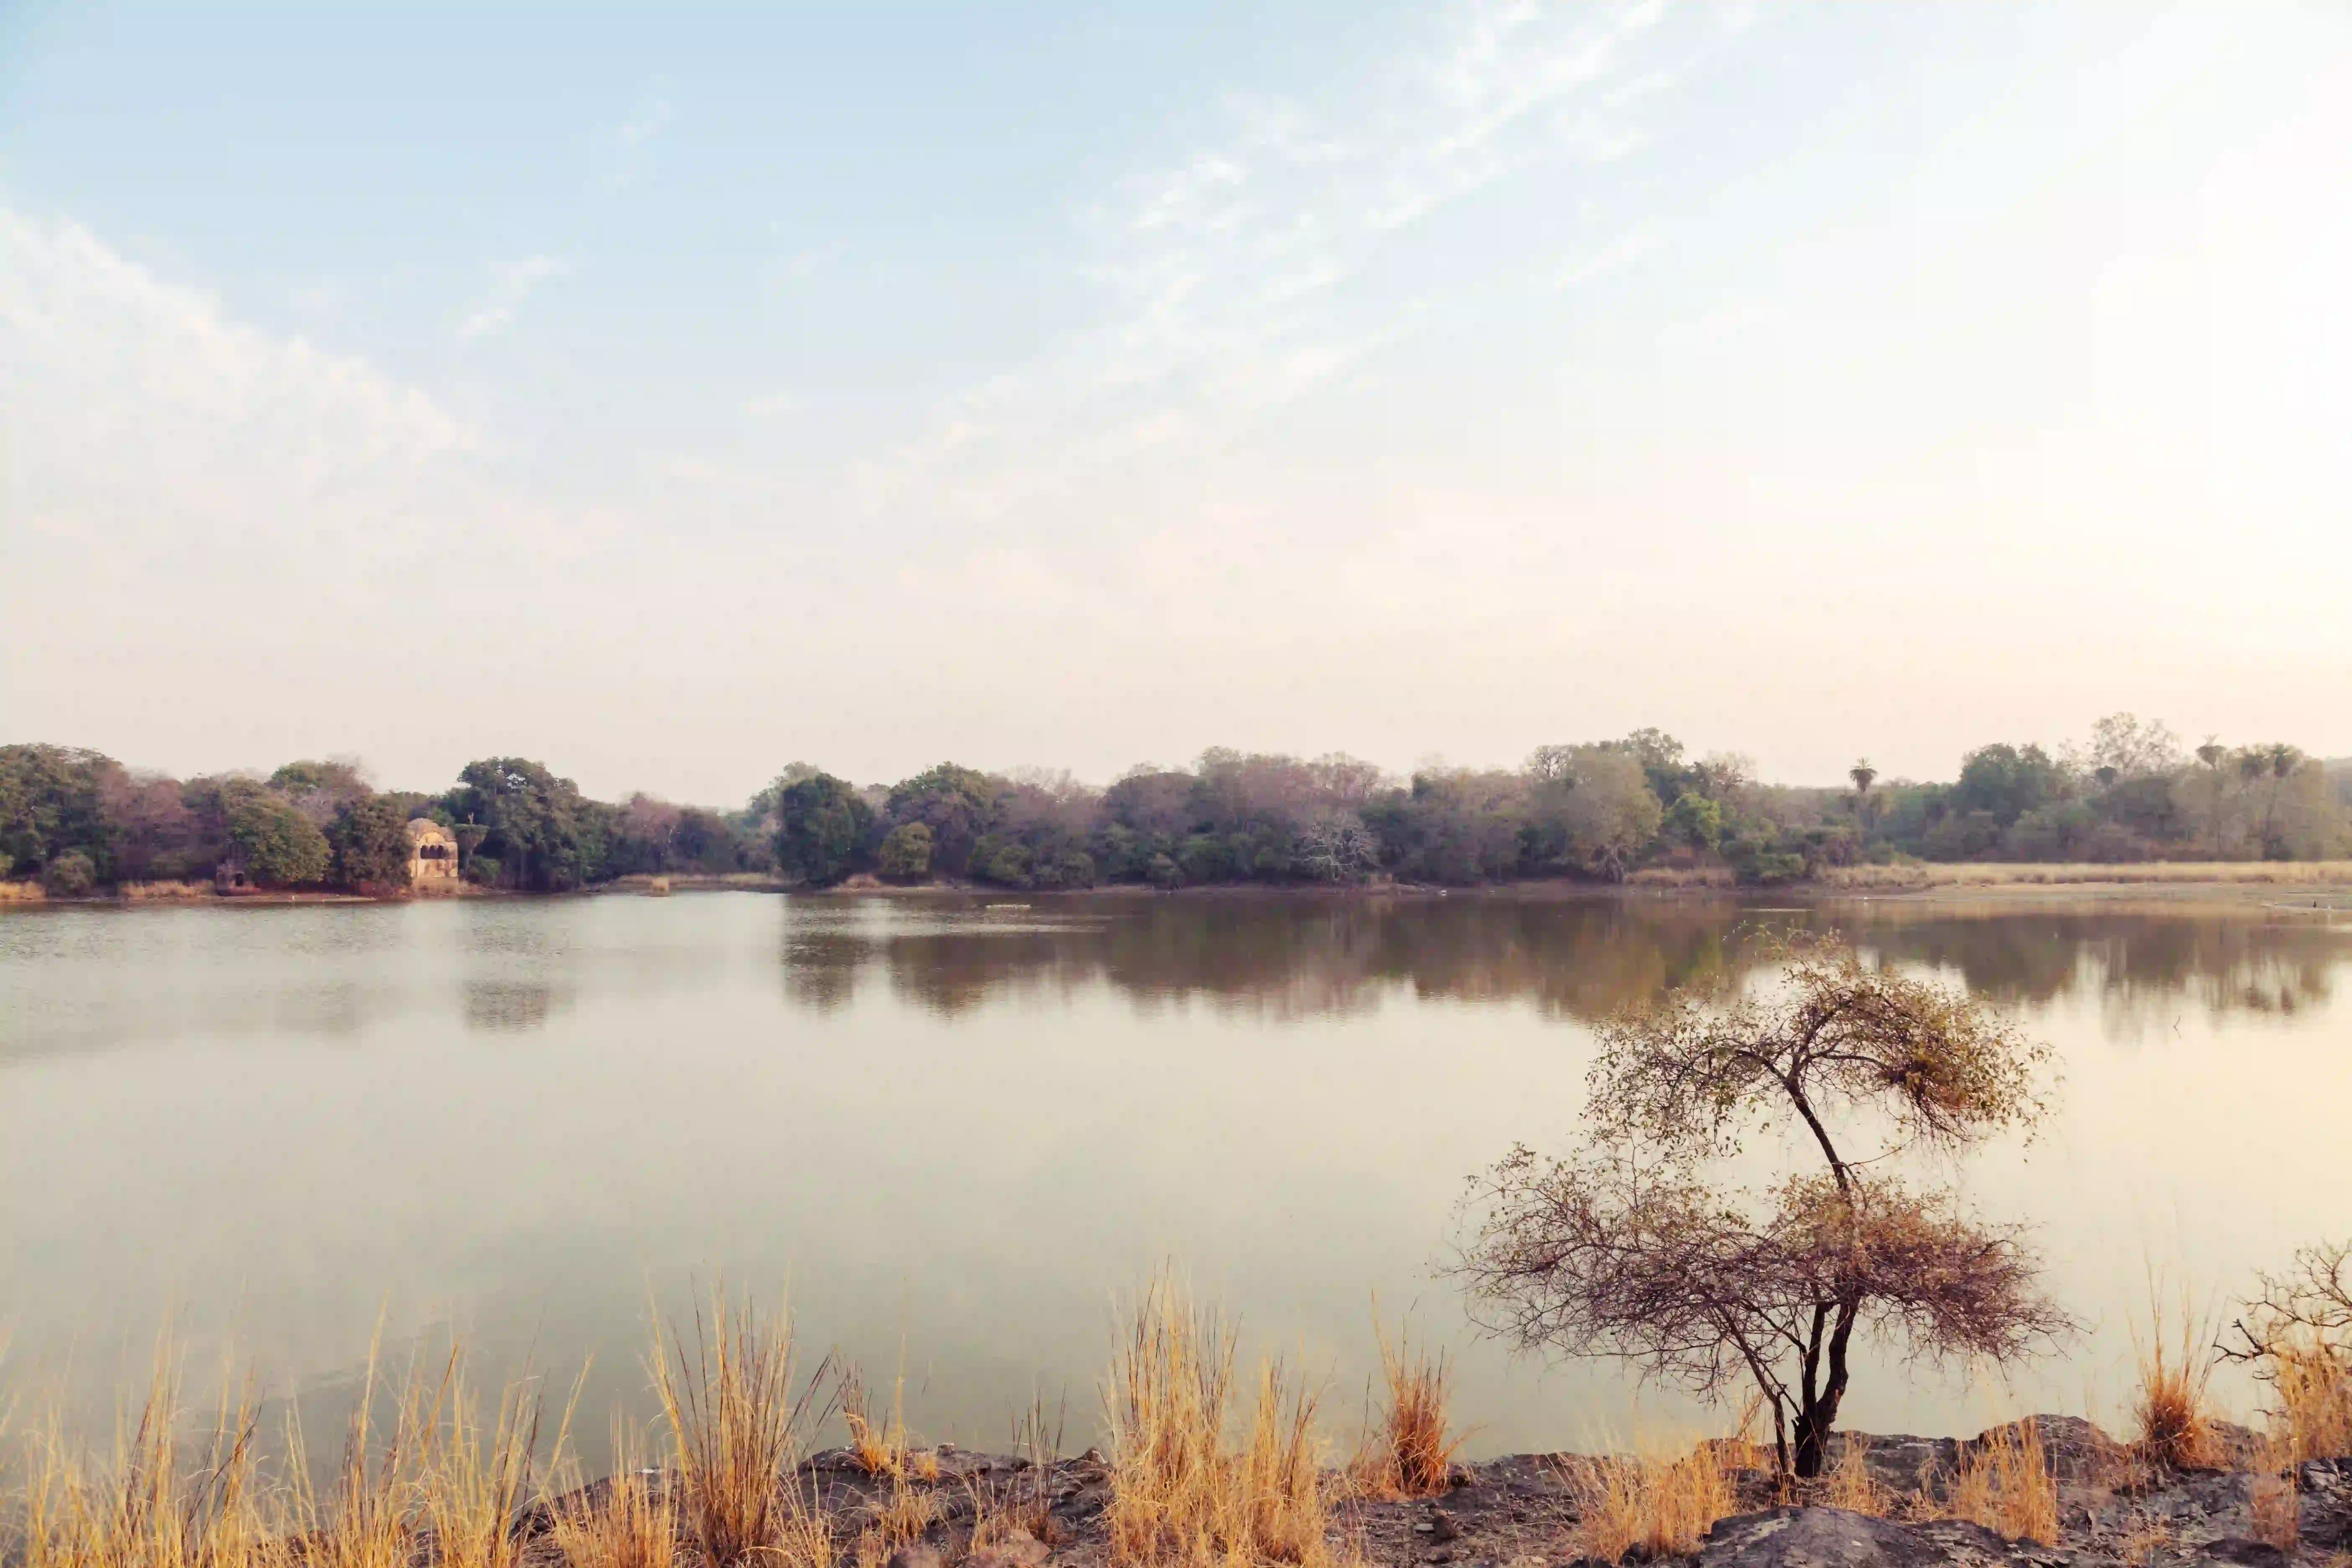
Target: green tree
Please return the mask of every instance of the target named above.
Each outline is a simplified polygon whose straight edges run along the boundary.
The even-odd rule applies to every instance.
[[[505,884],[537,891],[566,890],[606,879],[619,817],[614,807],[583,798],[572,780],[553,775],[544,765],[523,758],[486,758],[467,765],[446,804],[457,822],[477,824],[487,829],[479,852],[497,862]]]
[[[1702,850],[1715,850],[1722,837],[1725,825],[1720,803],[1693,792],[1686,792],[1678,797],[1664,815],[1662,832]]]
[[[814,887],[834,886],[856,869],[863,857],[874,814],[861,795],[846,782],[829,774],[821,773],[784,785],[778,795],[777,863],[788,874],[796,874]]]
[[[901,881],[918,881],[929,876],[933,846],[931,830],[922,823],[903,823],[890,830],[882,842],[877,858],[877,868],[882,877]]]
[[[43,871],[42,885],[48,896],[62,898],[80,897],[90,891],[97,879],[90,858],[78,850],[68,850],[52,858]]]
[[[247,783],[231,795],[227,813],[227,837],[254,882],[263,887],[297,887],[325,882],[331,866],[331,849],[323,833],[292,802],[266,787]]]
[[[406,816],[393,800],[383,796],[371,796],[345,803],[326,831],[332,852],[334,880],[341,886],[355,889],[405,891],[410,884],[410,847],[406,832]]]
[[[997,803],[1002,791],[999,782],[976,770],[944,762],[892,787],[887,799],[886,817],[893,825],[919,822],[929,829],[933,839],[932,865],[949,876],[967,876],[975,844],[996,825]]]
[[[112,880],[117,830],[106,809],[107,786],[123,773],[121,764],[96,752],[47,744],[0,745],[0,849],[16,868],[40,868],[58,855],[79,851],[89,860],[99,881]]]

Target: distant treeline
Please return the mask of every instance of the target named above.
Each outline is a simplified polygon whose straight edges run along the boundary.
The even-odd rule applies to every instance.
[[[407,821],[429,817],[452,830],[467,880],[492,888],[559,892],[635,874],[758,873],[827,887],[861,873],[905,883],[946,879],[1026,889],[1243,883],[1349,884],[1381,879],[1457,885],[1559,876],[1618,880],[1646,866],[1727,866],[1743,883],[1771,886],[1857,861],[2328,858],[2352,852],[2352,766],[2310,760],[2290,744],[2183,747],[2165,728],[2122,713],[2101,721],[2082,748],[1995,743],[1969,752],[1948,784],[1882,779],[1865,760],[1851,769],[1848,789],[1764,784],[1737,754],[1689,759],[1680,742],[1654,729],[1606,742],[1541,747],[1518,769],[1423,768],[1401,780],[1345,754],[1314,760],[1212,749],[1189,768],[1139,767],[1101,789],[1035,769],[999,774],[946,763],[894,784],[855,784],[803,763],[792,764],[740,811],[681,806],[640,794],[618,803],[594,801],[538,763],[515,757],[479,760],[440,794],[376,790],[343,762],[291,762],[269,775],[175,779],[135,772],[92,752],[37,743],[0,747],[0,876],[38,880],[59,896],[126,883],[206,879],[230,860],[263,887],[400,890],[407,882]]]

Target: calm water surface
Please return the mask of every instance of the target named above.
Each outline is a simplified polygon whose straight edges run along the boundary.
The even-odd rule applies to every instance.
[[[1848,1419],[1877,1429],[1971,1430],[2020,1407],[2115,1412],[2151,1265],[2217,1295],[2312,1238],[2352,1232],[2352,924],[2263,910],[1853,904],[1799,913],[1730,903],[1138,900],[707,896],[259,909],[70,910],[0,915],[0,1329],[12,1342],[0,1378],[95,1416],[170,1316],[200,1366],[233,1348],[282,1394],[327,1400],[361,1363],[380,1314],[394,1351],[460,1333],[494,1377],[529,1363],[567,1380],[593,1356],[583,1426],[593,1463],[610,1404],[643,1409],[646,1321],[718,1274],[771,1299],[788,1285],[805,1342],[842,1347],[884,1383],[904,1356],[910,1419],[925,1436],[997,1445],[1034,1394],[1066,1405],[1072,1437],[1092,1435],[1113,1299],[1170,1258],[1243,1320],[1246,1347],[1301,1358],[1349,1411],[1374,1364],[1370,1300],[1452,1352],[1476,1452],[1570,1446],[1692,1415],[1603,1366],[1543,1369],[1474,1335],[1443,1268],[1465,1176],[1518,1141],[1558,1148],[1572,1131],[1595,1018],[1687,978],[1743,971],[1755,923],[1836,923],[1867,946],[2010,1005],[2059,1050],[2063,1110],[2038,1143],[1987,1152],[1962,1178],[1983,1210],[2035,1223],[2058,1296],[2093,1324],[2077,1353],[2009,1388],[1860,1374]]]

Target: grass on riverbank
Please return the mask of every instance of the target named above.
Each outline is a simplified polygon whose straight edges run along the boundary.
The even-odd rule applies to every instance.
[[[898,1399],[855,1450],[802,1462],[843,1386],[830,1356],[800,1372],[790,1319],[715,1296],[688,1325],[656,1331],[647,1367],[663,1411],[661,1440],[616,1427],[613,1477],[586,1485],[567,1455],[571,1405],[555,1424],[552,1468],[541,1469],[541,1390],[530,1379],[478,1398],[455,1350],[384,1378],[372,1352],[338,1464],[314,1490],[299,1426],[289,1424],[280,1462],[263,1462],[258,1395],[234,1386],[191,1441],[179,1363],[163,1352],[110,1452],[97,1458],[51,1423],[29,1434],[22,1484],[0,1483],[0,1561],[14,1568],[883,1568],[896,1549],[927,1538],[958,1568],[1032,1568],[1038,1550],[1073,1544],[1055,1506],[1078,1488],[1040,1408],[1028,1416],[1017,1459],[942,1477],[940,1452],[911,1447]],[[1104,1508],[1077,1542],[1122,1568],[1360,1568],[1368,1530],[1402,1535],[1407,1553],[1423,1550],[1398,1518],[1407,1457],[1419,1457],[1418,1495],[1450,1492],[1454,1446],[1444,1364],[1380,1333],[1387,1408],[1368,1428],[1367,1450],[1390,1456],[1400,1474],[1367,1479],[1363,1464],[1326,1467],[1315,1391],[1270,1361],[1249,1384],[1236,1375],[1236,1332],[1163,1276],[1123,1314],[1105,1392],[1112,1453],[1076,1464]],[[1547,1555],[1687,1554],[1717,1520],[1755,1506],[1772,1455],[1743,1429],[1680,1452],[1637,1441],[1622,1458],[1549,1458],[1576,1506],[1538,1521]],[[1974,1519],[2012,1540],[2056,1541],[2058,1484],[2039,1422],[2025,1419],[1961,1446],[1958,1465],[1927,1486],[1895,1491],[1871,1474],[1863,1447],[1847,1442],[1821,1482],[1781,1483],[1780,1498],[1897,1517]],[[2255,1462],[2255,1523],[2278,1545],[2293,1540],[2295,1461],[2352,1450],[2352,1355],[2326,1338],[2278,1362],[2270,1445]],[[2198,1335],[2184,1329],[2177,1355],[2159,1319],[2157,1352],[2144,1356],[2142,1456],[2205,1417],[2201,1381],[2180,1373]],[[864,1483],[846,1503],[813,1478],[847,1473]]]
[[[1150,1285],[1126,1315],[1108,1387],[1112,1444],[1109,1545],[1113,1562],[1138,1567],[1274,1562],[1327,1568],[1339,1561],[1329,1542],[1332,1484],[1325,1475],[1315,1429],[1317,1402],[1312,1391],[1294,1385],[1280,1363],[1268,1361],[1258,1369],[1254,1417],[1238,1447],[1230,1438],[1237,1337],[1214,1310],[1197,1307],[1175,1279],[1164,1274]]]
[[[2304,886],[2352,885],[2352,861],[2315,861],[2082,863],[1915,863],[1825,868],[1819,877],[1817,886],[1843,890],[2027,887],[2081,884],[2175,885],[2237,884]]]

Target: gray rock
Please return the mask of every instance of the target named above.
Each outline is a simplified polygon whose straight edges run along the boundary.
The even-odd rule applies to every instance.
[[[1944,1568],[1948,1565],[2005,1564],[2009,1560],[2008,1546],[1994,1532],[1976,1525],[1948,1521],[1910,1526],[1841,1510],[1813,1507],[1778,1509],[1719,1521],[1711,1530],[1697,1557],[1702,1568]]]
[[[1041,1568],[1051,1554],[1050,1548],[1025,1531],[1015,1530],[1003,1541],[972,1554],[967,1561],[965,1568]]]
[[[2290,1559],[2276,1546],[2247,1538],[2227,1537],[2214,1542],[2198,1550],[2200,1560],[2235,1564],[2242,1568],[2284,1568]]]

